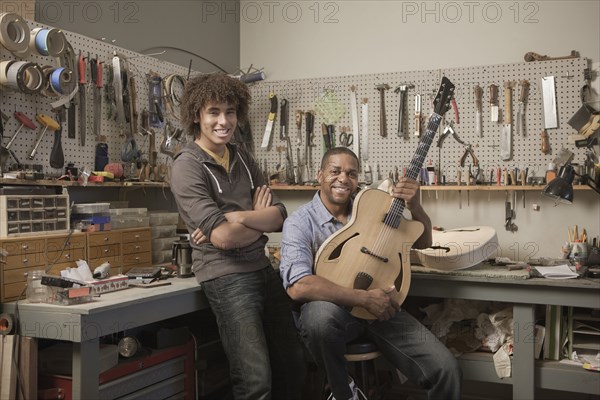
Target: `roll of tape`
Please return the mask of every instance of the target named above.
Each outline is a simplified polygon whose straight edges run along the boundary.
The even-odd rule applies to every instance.
[[[57,97],[60,95],[53,88],[51,84],[51,75],[55,68],[53,66],[47,65],[42,67],[42,70],[44,75],[46,79],[46,84],[43,89],[42,88],[41,94],[46,97]]]
[[[37,28],[32,31],[32,35],[36,31],[34,40],[36,49],[41,55],[48,56],[57,57],[65,51],[66,45],[66,39],[62,30],[54,28],[49,29],[47,28]]]
[[[14,13],[6,13],[0,13],[0,43],[8,50],[12,52],[19,52],[26,51],[30,40],[30,30],[28,25],[22,17]]]
[[[38,93],[45,87],[46,81],[42,68],[37,64],[31,62],[21,61],[17,61],[9,66],[7,73],[8,86],[27,94],[31,94]]]
[[[1,85],[8,86],[8,79],[7,75],[8,69],[15,61],[14,60],[10,60],[8,61],[4,61],[0,62],[0,83]]]
[[[11,334],[13,330],[14,326],[14,323],[12,315],[4,313],[0,314],[0,334],[4,335]]]

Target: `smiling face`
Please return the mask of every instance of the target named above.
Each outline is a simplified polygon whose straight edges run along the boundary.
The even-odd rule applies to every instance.
[[[225,148],[225,145],[231,140],[237,125],[237,119],[236,106],[226,103],[209,102],[204,108],[199,111],[198,116],[198,122],[200,126],[200,136],[197,140],[199,145],[217,154],[221,155]]]
[[[327,209],[335,216],[344,215],[352,195],[356,191],[358,184],[358,163],[356,157],[349,154],[340,153],[342,154],[333,154],[328,157],[316,176],[320,185],[320,198]]]

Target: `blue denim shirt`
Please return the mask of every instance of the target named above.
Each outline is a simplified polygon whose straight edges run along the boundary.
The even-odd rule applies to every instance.
[[[284,223],[282,234],[280,273],[284,286],[286,290],[302,277],[313,274],[314,257],[323,242],[345,225],[335,219],[322,203],[318,191],[310,202],[302,206],[298,210],[288,217]]]

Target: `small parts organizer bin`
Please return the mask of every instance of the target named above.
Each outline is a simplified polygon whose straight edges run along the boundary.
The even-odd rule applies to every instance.
[[[46,232],[57,233],[68,232],[70,228],[69,223],[69,195],[0,195],[0,237],[15,237],[42,233]]]

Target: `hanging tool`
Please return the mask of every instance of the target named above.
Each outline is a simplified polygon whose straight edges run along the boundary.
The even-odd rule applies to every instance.
[[[270,111],[268,117],[268,119],[261,144],[261,148],[268,148],[269,146],[273,125],[277,114],[277,108],[278,104],[277,97],[272,91],[269,95],[270,103]]]
[[[490,101],[490,118],[491,122],[498,122],[499,118],[498,101],[498,86],[494,84],[489,85]]]
[[[387,83],[384,84],[380,84],[376,85],[376,90],[380,91],[379,92],[380,98],[380,137],[387,137],[386,115],[385,108],[385,90],[391,89]]]
[[[579,53],[573,49],[570,54],[571,55],[559,57],[550,57],[546,55],[541,55],[537,53],[533,52],[527,52],[524,57],[525,62],[540,61],[558,60],[565,59],[579,58]]]
[[[302,130],[301,132],[302,126],[302,121],[304,113],[302,110],[296,110],[295,117],[295,123],[297,131],[297,139],[296,144],[297,146],[301,145],[302,141]]]
[[[34,131],[37,127],[34,122],[29,119],[26,115],[20,112],[16,111],[15,110],[14,115],[15,119],[21,124],[15,133],[11,138],[7,144],[6,147],[7,151],[11,146],[19,133],[24,126],[29,129]]]
[[[372,172],[370,166],[367,162],[369,158],[369,121],[368,102],[368,98],[362,98],[361,111],[362,122],[361,133],[361,144],[360,148],[361,154],[361,164],[363,168],[364,176],[365,180],[369,185],[372,181]]]
[[[398,94],[399,101],[398,116],[398,125],[397,136],[401,138],[408,139],[408,135],[404,132],[404,121],[406,97],[406,93],[410,88],[414,88],[414,84],[407,84],[403,83],[396,87],[394,91]],[[380,91],[382,93],[384,92]]]
[[[306,173],[303,174],[305,181],[312,182],[314,181],[314,176],[312,170],[312,147],[317,146],[313,143],[314,137],[314,113],[311,109],[304,114],[305,118],[305,160],[304,158]]]
[[[478,85],[474,86],[475,108],[476,112],[475,121],[475,132],[478,137],[482,137],[482,101],[483,89]]]
[[[335,147],[335,125],[331,124],[327,124],[323,123],[322,126],[322,132],[324,143],[325,150],[329,150]]]
[[[333,125],[335,125],[346,111],[345,105],[340,102],[335,95],[332,89],[327,88],[323,92],[315,104],[315,110],[317,114],[322,120],[325,125],[330,126],[328,134],[329,132],[330,136],[333,132]],[[331,136],[331,143],[335,142],[335,137]]]
[[[420,137],[421,133],[421,125],[422,121],[421,112],[421,95],[419,94],[415,94],[415,131],[414,136],[419,137]]]
[[[353,143],[352,148],[353,151],[359,158],[360,154],[359,125],[358,110],[358,104],[357,99],[356,88],[353,84],[350,88],[351,92],[350,96],[351,110],[352,132],[353,136],[357,138],[356,142]]]
[[[557,106],[556,102],[555,83],[555,76],[547,76],[541,78],[542,82],[542,91],[543,113],[544,129],[552,129],[558,127]]]
[[[514,85],[515,81],[506,81],[503,86],[504,90],[505,109],[504,112],[504,123],[502,128],[500,144],[500,156],[502,160],[507,161],[512,158],[512,89]]]
[[[505,229],[513,233],[517,231],[519,227],[512,220],[516,217],[514,209],[514,203],[516,203],[516,192],[514,193],[515,197],[513,202],[511,203],[509,196],[509,192],[507,190],[506,194],[505,207]]]
[[[353,139],[354,135],[352,133],[348,133],[346,132],[350,129],[346,127],[341,127],[341,132],[339,136],[339,142],[341,146],[348,147],[352,146],[352,145],[354,141]]]
[[[285,141],[289,134],[288,130],[289,116],[289,104],[287,99],[282,99],[280,106],[280,116],[279,120],[280,124],[280,139]]]
[[[550,153],[549,136],[546,130],[542,130],[540,134],[541,140],[541,152],[544,154],[548,154]]]
[[[28,156],[29,160],[33,160],[37,152],[37,150],[47,130],[56,131],[60,127],[59,123],[47,115],[43,114],[36,114],[36,120],[43,128],[42,132],[40,133],[32,150]]]
[[[156,73],[151,71],[146,77],[148,85],[148,103],[149,101],[148,127],[162,128],[164,123],[164,114],[163,93],[162,88],[163,90],[162,78]]]
[[[95,137],[98,142],[100,139],[100,133],[102,101],[103,73],[102,62],[99,61],[98,56],[94,59],[89,59],[92,83],[95,85],[94,108],[93,131]]]
[[[87,109],[86,102],[86,67],[85,58],[80,49],[79,54],[78,66],[79,78],[79,129],[80,145],[83,146],[85,145],[87,122],[87,117],[86,113]]]
[[[525,104],[527,99],[529,87],[529,82],[526,80],[520,80],[519,83],[519,96],[518,105],[516,126],[516,130],[517,134],[521,136],[525,136]]]
[[[456,124],[459,124],[459,112],[458,107],[456,101],[457,100],[453,97],[451,100],[451,104],[454,112],[454,120]]]
[[[63,116],[65,111],[63,107],[59,112],[56,113],[56,116],[58,124],[58,128],[54,132],[54,142],[53,147],[51,151],[49,162],[52,168],[61,169],[64,165],[64,155],[62,145],[62,141],[61,137],[62,133],[62,123],[64,118]]]

